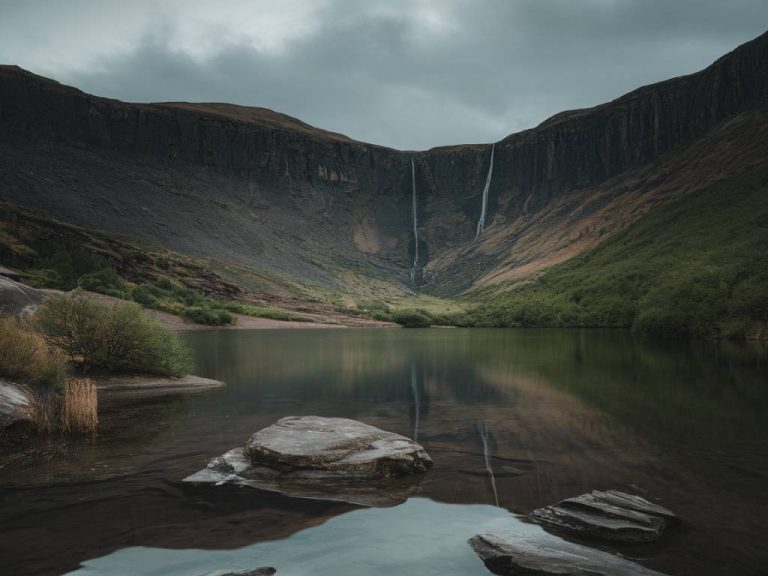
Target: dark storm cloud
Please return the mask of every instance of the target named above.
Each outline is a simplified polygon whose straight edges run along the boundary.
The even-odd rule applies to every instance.
[[[422,148],[442,144],[498,140],[509,133],[532,126],[561,110],[594,105],[647,83],[698,70],[737,45],[763,32],[768,22],[768,3],[763,0],[496,0],[393,1],[372,3],[350,0],[330,0],[306,3],[306,14],[298,0],[290,3],[297,19],[280,20],[254,33],[236,13],[229,22],[200,11],[195,19],[186,19],[183,2],[177,11],[158,11],[153,18],[141,18],[141,1],[126,9],[122,3],[101,2],[98,9],[136,32],[136,38],[120,40],[119,26],[109,39],[94,33],[93,54],[79,45],[78,52],[88,57],[88,65],[56,63],[41,71],[92,93],[134,101],[221,101],[270,107],[324,128],[342,132],[359,139],[402,148]],[[28,6],[43,7],[43,2],[15,3],[7,13],[20,26],[31,25]],[[89,3],[79,0],[68,7],[69,34],[92,34],[70,22]],[[64,3],[50,2],[44,18],[54,19]],[[0,34],[0,60],[7,50]],[[273,45],[258,42],[268,35]]]

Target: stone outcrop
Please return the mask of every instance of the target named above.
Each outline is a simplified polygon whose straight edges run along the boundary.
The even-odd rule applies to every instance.
[[[0,379],[0,428],[4,428],[20,422],[28,422],[32,420],[32,392],[25,386],[17,384]]]
[[[647,569],[638,564],[612,554],[565,541],[553,536],[542,538],[514,535],[501,535],[483,534],[472,537],[469,543],[490,571],[501,576],[525,575],[531,576],[662,576],[661,573]]]
[[[658,539],[668,524],[677,520],[673,512],[638,496],[626,494],[615,490],[609,490],[604,492],[598,491],[563,500],[555,504],[535,510],[530,514],[531,518],[545,526],[568,531],[587,537],[609,540],[631,542],[652,541]]]
[[[32,314],[44,299],[45,295],[40,291],[4,277],[0,275],[0,317],[7,315],[20,316]]]
[[[275,424],[253,434],[244,448],[236,448],[212,460],[206,468],[186,478],[188,482],[221,484],[231,483],[279,492],[296,497],[336,500],[369,506],[387,506],[402,502],[415,491],[415,483],[406,480],[408,476],[425,472],[432,466],[432,461],[422,446],[403,436],[389,432],[350,419],[307,416],[283,418]]]

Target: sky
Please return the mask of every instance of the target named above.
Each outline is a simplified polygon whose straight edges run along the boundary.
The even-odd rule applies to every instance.
[[[701,70],[724,53],[768,30],[768,0],[403,0],[0,0],[0,63],[13,64],[94,94],[129,101],[214,101],[266,107],[356,139],[402,149],[423,149],[440,145],[496,141],[514,132],[535,126],[557,112],[599,104],[646,84]]]

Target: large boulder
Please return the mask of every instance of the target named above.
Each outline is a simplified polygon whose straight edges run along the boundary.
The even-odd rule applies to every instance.
[[[307,416],[283,418],[276,423],[253,434],[246,444],[245,453],[255,467],[265,468],[265,473],[271,476],[275,473],[284,478],[310,478],[327,477],[372,478],[404,475],[426,471],[432,464],[432,460],[421,446],[409,438],[349,419]]]
[[[43,301],[46,297],[45,293],[0,275],[0,316],[12,315],[17,317],[32,314]]]
[[[404,478],[413,474],[422,473],[432,467],[432,460],[422,446],[406,437],[349,419],[306,416],[283,418],[276,423],[253,434],[244,448],[236,448],[212,460],[206,468],[186,478],[188,482],[216,484],[234,483],[282,493],[290,496],[341,501],[368,506],[387,506],[402,502],[415,491],[415,484]]]
[[[20,385],[0,379],[0,428],[4,428],[18,422],[27,422],[32,420],[32,406],[33,398],[32,393],[26,386]]]
[[[509,576],[521,574],[532,576],[662,576],[662,574],[645,568],[640,565],[609,553],[573,543],[552,536],[543,538],[534,536],[481,534],[470,539],[469,543],[490,571],[501,576]]]
[[[634,542],[651,541],[658,539],[668,524],[676,520],[676,516],[670,510],[639,497],[613,490],[603,492],[597,491],[560,501],[556,504],[544,507],[533,511],[530,516],[536,521],[547,527],[566,530],[584,536],[616,541]]]

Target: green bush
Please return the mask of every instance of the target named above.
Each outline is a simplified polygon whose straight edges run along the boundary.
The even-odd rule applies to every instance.
[[[424,328],[432,326],[432,318],[426,311],[419,309],[406,309],[393,312],[391,320],[407,328]]]
[[[176,334],[170,333],[157,322],[145,316],[140,306],[132,303],[122,302],[112,305],[100,302],[78,290],[68,294],[51,297],[40,306],[36,316],[37,328],[50,345],[65,352],[73,363],[85,369],[95,368],[109,371],[150,373],[164,375],[182,375],[190,370],[191,358],[189,351]]]
[[[149,308],[158,308],[160,303],[158,297],[158,293],[150,284],[142,284],[135,287],[131,290],[131,299],[135,302]]]
[[[106,267],[94,272],[88,273],[81,276],[78,280],[78,287],[84,290],[100,293],[120,298],[125,298],[127,294],[127,287],[114,269]]]
[[[234,320],[234,315],[225,309],[217,308],[213,308],[205,306],[187,306],[181,310],[181,315],[186,319],[197,324],[219,326],[232,324]]]

